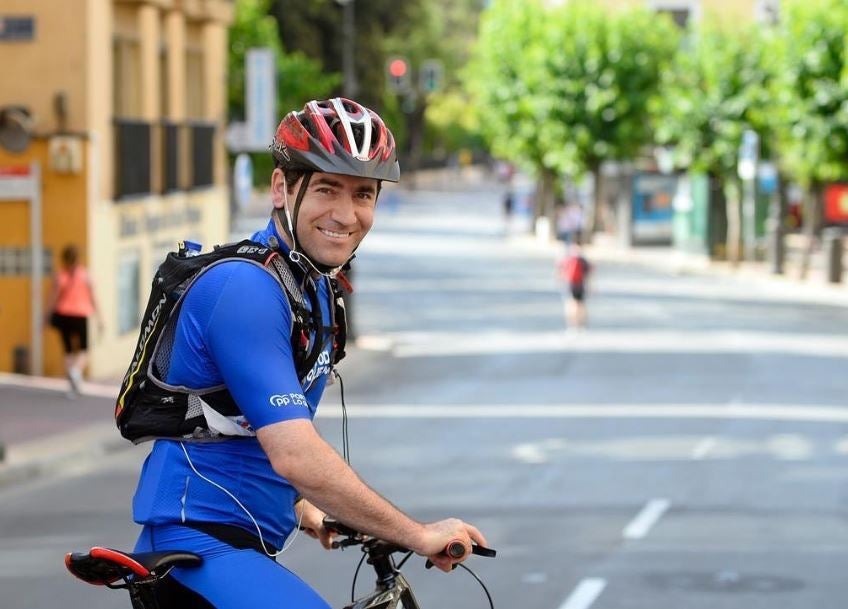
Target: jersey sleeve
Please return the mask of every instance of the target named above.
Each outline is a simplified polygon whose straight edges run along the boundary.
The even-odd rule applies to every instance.
[[[220,285],[215,304],[203,329],[208,353],[234,399],[254,429],[285,420],[311,418],[313,413],[304,395],[295,368],[291,346],[291,310],[285,294],[275,279],[265,270],[251,263],[233,262],[225,264],[228,274]]]

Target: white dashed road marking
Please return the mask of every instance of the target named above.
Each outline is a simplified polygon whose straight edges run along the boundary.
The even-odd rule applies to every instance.
[[[717,441],[715,437],[707,437],[696,445],[692,452],[692,460],[702,460],[715,448]]]
[[[649,501],[636,517],[630,522],[623,532],[624,539],[640,539],[645,537],[650,530],[667,510],[670,506],[670,501],[666,499],[654,499]]]
[[[588,609],[600,595],[606,586],[606,580],[599,578],[588,578],[581,581],[571,594],[558,609]]]

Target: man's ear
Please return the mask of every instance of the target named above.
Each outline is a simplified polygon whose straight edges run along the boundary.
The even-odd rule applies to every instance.
[[[283,209],[286,198],[286,187],[285,174],[279,167],[274,169],[271,178],[271,197],[273,205],[276,209]]]

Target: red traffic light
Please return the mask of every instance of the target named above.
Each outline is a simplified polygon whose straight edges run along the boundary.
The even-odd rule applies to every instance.
[[[397,78],[401,78],[407,74],[408,68],[406,61],[400,58],[392,60],[389,64],[389,73],[392,77]]]

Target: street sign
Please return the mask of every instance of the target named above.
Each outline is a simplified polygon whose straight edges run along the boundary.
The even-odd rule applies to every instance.
[[[437,91],[441,88],[443,79],[444,69],[442,61],[437,59],[428,59],[422,63],[420,71],[420,81],[419,86],[421,91],[425,93],[432,93]]]
[[[246,150],[257,152],[266,151],[274,135],[276,127],[276,105],[277,89],[275,63],[273,51],[269,48],[252,48],[247,51],[245,59],[246,79]]]
[[[774,162],[763,161],[759,163],[757,170],[757,181],[758,191],[762,194],[771,195],[777,191],[779,184],[779,175],[777,167]]]
[[[253,176],[252,163],[249,155],[242,153],[236,157],[234,166],[233,183],[234,194],[236,203],[239,210],[244,211],[248,206],[252,198],[253,188]]]
[[[0,166],[0,201],[19,200],[26,200],[31,199],[38,190],[39,184],[33,179],[31,166],[21,165],[23,166]]]
[[[738,154],[738,164],[737,169],[739,177],[743,180],[752,180],[756,177],[756,173],[759,154],[759,135],[754,131],[749,129],[744,131]]]
[[[387,85],[390,90],[396,93],[405,93],[409,91],[411,87],[411,69],[407,58],[396,56],[388,59],[386,63],[386,69]]]

